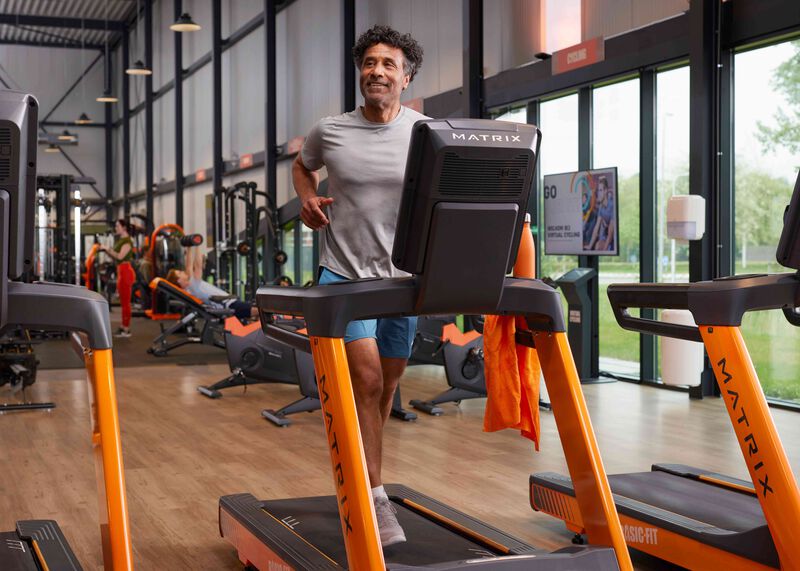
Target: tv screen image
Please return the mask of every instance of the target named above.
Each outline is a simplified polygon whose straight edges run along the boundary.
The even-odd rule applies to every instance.
[[[618,204],[617,169],[614,167],[548,175],[544,175],[544,247],[546,255],[595,255],[614,256],[619,254],[618,233]]]

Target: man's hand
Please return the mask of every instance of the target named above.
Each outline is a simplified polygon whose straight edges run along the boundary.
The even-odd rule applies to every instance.
[[[332,203],[335,202],[333,198],[315,196],[304,201],[300,214],[301,219],[307,226],[313,230],[317,230],[329,224],[329,221],[323,210]]]

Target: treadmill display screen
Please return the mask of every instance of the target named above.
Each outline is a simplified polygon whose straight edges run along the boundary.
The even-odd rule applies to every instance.
[[[541,134],[536,126],[480,119],[421,120],[414,127],[410,144],[392,259],[396,267],[413,274],[422,272],[434,205],[441,202],[455,203],[494,204],[513,203],[518,205],[513,255],[509,258],[507,273],[513,265],[531,189]]]

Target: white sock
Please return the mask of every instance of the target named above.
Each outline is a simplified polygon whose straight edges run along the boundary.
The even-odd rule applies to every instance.
[[[372,496],[374,500],[380,497],[388,499],[388,496],[383,485],[379,486],[371,489]]]

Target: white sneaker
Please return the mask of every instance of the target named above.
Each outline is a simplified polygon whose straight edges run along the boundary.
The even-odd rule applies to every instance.
[[[396,509],[390,500],[385,497],[376,497],[374,501],[376,515],[382,547],[385,547],[406,541],[406,536],[395,515]]]
[[[128,338],[132,337],[130,330],[122,329],[124,328],[120,328],[114,333],[114,337],[123,338]]]

